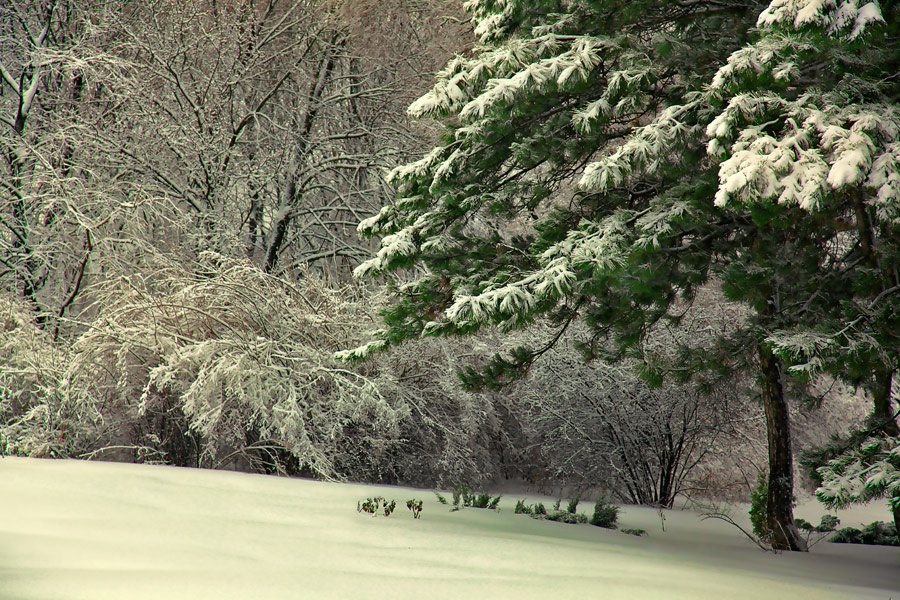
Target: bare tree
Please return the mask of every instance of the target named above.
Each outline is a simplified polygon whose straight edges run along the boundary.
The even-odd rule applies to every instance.
[[[154,192],[176,200],[195,220],[203,247],[236,253],[235,241],[268,272],[313,263],[345,273],[366,253],[354,230],[361,217],[377,211],[391,194],[381,178],[383,170],[404,159],[422,142],[411,133],[402,113],[423,66],[395,56],[371,55],[365,40],[356,38],[354,3],[271,0],[221,4],[207,0],[186,3],[167,0],[149,7],[134,3],[121,17],[123,34],[115,52],[130,61],[141,86],[120,112],[113,127],[97,131],[98,148],[106,150],[109,161]],[[384,17],[409,21],[414,17],[395,12]],[[391,3],[381,6],[382,11],[396,9]]]
[[[728,407],[722,394],[700,394],[690,386],[668,383],[653,389],[628,366],[599,363],[587,364],[572,355],[555,352],[536,365],[533,374],[520,390],[520,398],[530,406],[535,427],[552,476],[561,482],[584,488],[600,488],[630,503],[667,507],[690,486],[691,473],[709,450],[718,433],[725,428],[728,420]]]
[[[112,0],[91,5],[75,0],[37,1],[22,0],[3,3],[0,7],[0,75],[0,142],[3,196],[0,200],[0,290],[14,291],[31,305],[43,327],[51,325],[55,336],[59,333],[60,319],[73,309],[85,286],[96,241],[109,236],[118,236],[124,223],[132,216],[134,205],[125,199],[130,185],[121,179],[122,172],[108,170],[87,142],[95,130],[105,126],[132,89],[128,63],[107,50],[115,33],[102,8],[116,9]]]

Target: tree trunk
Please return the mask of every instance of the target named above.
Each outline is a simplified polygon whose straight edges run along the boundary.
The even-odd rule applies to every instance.
[[[894,410],[891,402],[892,398],[891,393],[894,372],[888,368],[877,369],[874,375],[874,385],[872,389],[873,399],[873,411],[871,417],[871,424],[879,431],[894,438],[900,436],[900,430],[895,420]]]
[[[775,550],[807,551],[807,545],[794,523],[793,512],[793,462],[788,408],[783,389],[781,361],[768,349],[761,344],[758,348],[762,378],[762,393],[765,412],[768,444],[768,467],[767,526],[772,533],[771,544]]]
[[[873,396],[873,410],[870,421],[871,426],[881,432],[893,437],[900,435],[900,429],[895,421],[891,401],[891,393],[893,377],[893,369],[884,366],[875,368],[874,381],[871,391]],[[881,274],[882,284],[878,292],[883,294],[886,290],[885,282],[891,280],[891,271],[883,269],[875,252],[876,244],[876,238],[873,229],[873,220],[861,193],[855,192],[852,196],[856,217],[856,223],[861,247],[870,268]]]
[[[893,518],[895,527],[896,527],[898,532],[900,532],[900,498],[894,498],[890,499]]]

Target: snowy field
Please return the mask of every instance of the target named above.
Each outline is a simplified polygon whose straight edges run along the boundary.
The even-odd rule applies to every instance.
[[[0,599],[5,600],[201,600],[470,598],[487,599],[765,599],[900,599],[899,549],[819,543],[811,553],[774,555],[760,551],[730,525],[681,511],[666,512],[665,532],[656,510],[624,508],[619,526],[646,529],[650,534],[641,538],[599,528],[536,521],[511,511],[519,496],[504,496],[501,513],[470,508],[452,514],[428,492],[398,488],[326,483],[233,473],[149,466],[8,458],[0,458]],[[357,501],[378,494],[398,500],[394,516],[373,518],[356,512]],[[875,504],[852,513],[841,512],[842,526],[888,518],[886,509]],[[404,502],[414,496],[426,501],[421,520],[414,520]],[[799,507],[798,515],[817,522],[822,510],[813,504]],[[586,502],[579,510],[591,512]]]

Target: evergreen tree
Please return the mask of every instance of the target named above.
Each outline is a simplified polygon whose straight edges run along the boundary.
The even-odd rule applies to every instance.
[[[599,150],[615,146],[639,126],[712,76],[722,57],[742,45],[755,14],[753,2],[695,2],[683,6],[665,2],[541,2],[536,0],[468,1],[482,43],[472,58],[456,57],[439,75],[436,87],[410,107],[410,115],[442,119],[448,127],[441,144],[419,161],[396,169],[389,177],[398,190],[398,200],[359,226],[362,235],[383,237],[380,252],[355,271],[361,276],[421,266],[395,290],[398,301],[385,314],[387,326],[368,347],[342,353],[350,360],[414,336],[468,333],[488,323],[508,330],[526,325],[539,316],[548,316],[562,328],[581,314],[603,334],[615,323],[622,353],[634,345],[649,324],[662,317],[680,290],[685,295],[707,279],[708,253],[685,248],[683,253],[697,259],[646,265],[628,253],[656,247],[678,221],[689,222],[689,202],[658,202],[661,176],[653,175],[597,194],[579,189],[573,183]],[[505,359],[498,356],[483,376],[470,372],[469,383],[489,385],[525,369],[536,353],[523,348]],[[694,168],[689,155],[665,176],[671,183]],[[651,277],[653,269],[667,269],[665,276]],[[712,224],[725,232],[728,224]],[[630,260],[638,267],[623,268]]]
[[[789,520],[789,441],[786,414],[780,417],[773,385],[777,383],[775,355],[789,362],[791,371],[810,376],[823,369],[869,387],[875,400],[874,418],[880,430],[888,434],[897,432],[889,402],[892,376],[897,364],[896,303],[897,283],[898,135],[897,4],[774,0],[759,17],[759,39],[731,55],[706,89],[671,110],[680,114],[676,123],[695,122],[705,125],[708,158],[717,164],[718,178],[715,204],[725,210],[745,210],[757,223],[771,226],[760,244],[741,250],[749,280],[731,290],[764,291],[770,282],[770,302],[756,307],[764,337],[758,347],[763,376],[770,453],[769,524],[776,536],[775,547],[795,546],[799,537]],[[872,441],[821,470],[827,482],[819,497],[838,505],[849,497],[861,500],[875,493],[896,494],[896,479],[890,476],[889,446]],[[588,167],[584,183],[602,189],[611,180],[645,169],[674,150],[675,144],[657,144],[651,153],[637,153],[628,142],[617,154]],[[673,129],[673,124],[659,118],[637,137],[647,139]],[[860,485],[859,477],[875,468],[880,475]],[[772,245],[771,233],[780,228],[780,243]],[[763,247],[775,262],[755,253]],[[782,529],[788,539],[776,539]],[[859,490],[840,494],[855,485]]]
[[[759,376],[769,439],[768,524],[776,549],[806,549],[792,519],[793,473],[784,368],[806,376],[827,368],[841,375],[873,369],[892,373],[891,320],[872,314],[892,299],[890,236],[899,189],[897,144],[894,53],[870,57],[866,42],[879,34],[896,46],[882,14],[895,4],[775,0],[765,8],[748,2],[636,3],[505,1],[469,2],[483,43],[471,59],[457,58],[442,72],[433,91],[411,106],[411,114],[445,119],[448,129],[442,143],[423,159],[392,173],[399,200],[359,226],[364,235],[383,235],[381,251],[357,270],[361,276],[416,266],[416,276],[396,288],[398,301],[384,315],[387,326],[369,346],[342,354],[351,359],[414,336],[468,333],[488,323],[512,330],[545,315],[562,330],[575,318],[585,319],[595,335],[584,344],[588,355],[641,356],[644,336],[662,319],[678,322],[674,302],[693,299],[694,290],[715,275],[727,297],[751,305],[755,316],[735,334],[708,348],[684,348],[680,375],[753,366]],[[526,369],[543,348],[522,348],[465,377],[470,385],[493,385]],[[644,375],[657,379],[659,367],[649,362]],[[852,327],[837,329],[850,314]],[[597,342],[612,337],[612,349]]]
[[[733,86],[728,107],[709,127],[711,149],[721,153],[719,204],[775,202],[780,206],[797,204],[814,216],[820,229],[831,237],[819,267],[829,272],[818,298],[805,300],[804,308],[817,303],[820,308],[813,323],[807,318],[769,336],[774,351],[792,364],[791,370],[811,375],[823,369],[869,389],[874,402],[869,434],[860,446],[849,449],[819,470],[824,482],[817,496],[832,507],[887,495],[896,521],[900,524],[900,442],[891,392],[893,376],[898,366],[900,268],[900,113],[896,104],[900,94],[900,9],[896,2],[800,2],[776,1],[761,15],[762,37],[741,56],[735,55],[721,72],[720,87]]]

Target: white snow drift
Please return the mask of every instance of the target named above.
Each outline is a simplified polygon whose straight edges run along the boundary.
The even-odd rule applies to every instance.
[[[0,460],[0,600],[265,599],[471,598],[550,599],[568,598],[639,599],[883,599],[900,597],[898,549],[818,543],[810,554],[766,554],[751,544],[736,529],[720,521],[703,521],[692,512],[667,511],[663,522],[655,510],[627,507],[620,516],[620,526],[647,529],[648,535],[640,538],[614,531],[533,520],[510,510],[519,496],[505,496],[500,512],[472,509],[451,513],[430,492],[400,488],[317,482],[232,473],[149,466],[10,458]],[[389,519],[357,513],[357,501],[376,494],[398,500],[398,509]],[[840,512],[844,526],[889,517],[885,508],[873,505],[858,513]],[[413,520],[404,503],[413,496],[426,501],[421,520]],[[812,504],[798,508],[798,514],[816,523],[822,511]]]

